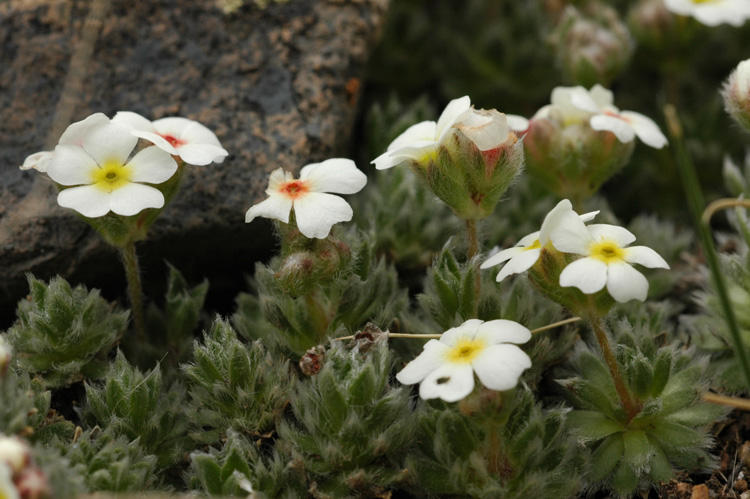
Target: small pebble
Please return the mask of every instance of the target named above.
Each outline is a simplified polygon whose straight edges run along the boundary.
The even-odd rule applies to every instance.
[[[701,484],[699,485],[695,485],[692,490],[691,499],[709,499],[709,490],[705,484]]]
[[[734,484],[734,489],[740,492],[745,492],[748,488],[748,486],[747,481],[743,478],[739,478],[741,479],[736,480]]]

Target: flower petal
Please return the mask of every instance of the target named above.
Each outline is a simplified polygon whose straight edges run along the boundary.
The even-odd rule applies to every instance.
[[[464,96],[450,101],[439,118],[436,127],[436,134],[435,138],[438,143],[442,144],[451,128],[455,124],[460,122],[471,114],[471,102],[469,96]]]
[[[459,340],[464,339],[473,340],[479,328],[483,323],[484,321],[477,319],[469,319],[460,325],[452,328],[444,332],[441,336],[440,341],[449,346],[455,346]]]
[[[474,387],[474,373],[470,364],[443,364],[427,375],[420,385],[420,398],[427,399],[440,398],[447,402],[455,402],[462,399],[471,393]]]
[[[625,248],[625,261],[631,264],[639,264],[649,268],[661,268],[668,269],[670,268],[668,264],[657,252],[650,248],[645,246],[635,246],[633,247]]]
[[[35,169],[40,172],[45,173],[54,156],[54,151],[40,151],[28,156],[19,168],[23,170]]]
[[[618,302],[624,303],[632,299],[636,299],[640,301],[645,301],[648,291],[649,285],[647,279],[639,272],[627,263],[622,262],[608,265],[607,289],[610,295]]]
[[[494,110],[487,111],[483,110],[472,110],[468,117],[461,123],[457,125],[458,129],[470,140],[471,140],[480,151],[488,151],[501,146],[508,140],[509,134],[509,129],[506,116],[498,111]]]
[[[157,133],[156,129],[150,120],[137,113],[128,111],[120,111],[112,118],[112,122],[126,125],[133,129],[151,132],[152,133]]]
[[[396,374],[396,378],[401,384],[409,385],[417,383],[421,381],[431,372],[438,368],[444,362],[445,352],[450,348],[442,342],[433,339],[425,344],[423,352],[413,360],[406,365],[400,372]]]
[[[97,125],[90,128],[86,133],[83,139],[83,148],[100,166],[107,162],[114,162],[120,165],[124,165],[134,148],[138,140],[135,136],[130,133],[130,129],[127,125],[115,123],[110,123],[102,125]]]
[[[110,198],[110,207],[113,212],[125,216],[130,216],[135,215],[147,208],[160,208],[164,206],[165,199],[162,193],[156,188],[142,184],[136,183],[129,183],[112,191]]]
[[[426,141],[436,142],[436,123],[433,121],[424,121],[411,126],[408,128],[389,145],[387,151],[392,152],[404,147],[406,147],[417,142]]]
[[[514,321],[502,319],[487,321],[480,325],[474,339],[484,338],[491,345],[502,343],[507,343],[522,344],[528,342],[531,338],[530,330],[524,326]]]
[[[587,294],[592,294],[602,290],[607,282],[607,264],[597,259],[586,257],[575,261],[567,265],[560,274],[560,287],[575,287]]]
[[[515,246],[501,251],[493,255],[480,265],[480,269],[486,269],[495,266],[508,260],[526,251],[525,247]]]
[[[71,124],[60,137],[58,144],[63,145],[65,144],[72,145],[82,146],[84,137],[89,128],[98,125],[108,124],[110,120],[104,113],[95,113],[81,121]]]
[[[47,167],[47,173],[52,180],[59,184],[68,186],[73,185],[88,184],[92,183],[92,175],[95,169],[99,168],[96,162],[82,147],[71,145],[58,145],[55,149],[54,155]]]
[[[73,187],[60,191],[58,195],[58,204],[63,207],[73,209],[83,215],[90,218],[102,217],[110,211],[110,193],[104,191],[92,185],[85,185],[83,186]]]
[[[635,138],[635,132],[632,126],[624,120],[618,117],[602,114],[591,116],[590,123],[591,128],[598,131],[608,131],[614,134],[620,142],[627,143],[631,141]]]
[[[541,254],[541,248],[534,248],[536,249],[525,250],[521,253],[513,257],[501,270],[496,277],[496,281],[500,282],[510,275],[522,273],[531,268],[538,260]]]
[[[595,84],[589,91],[589,95],[594,102],[601,108],[608,107],[612,107],[614,102],[613,93],[599,84]]]
[[[216,135],[208,128],[202,124],[196,121],[191,121],[182,131],[179,137],[179,139],[192,144],[203,144],[216,146],[222,149],[222,145]]]
[[[531,367],[532,363],[530,358],[525,352],[515,345],[507,344],[501,344],[488,347],[473,361],[472,366],[482,384],[491,390],[504,391],[516,387],[523,371]]]
[[[622,111],[621,116],[629,122],[635,133],[641,141],[650,146],[656,148],[662,148],[669,143],[667,139],[653,120],[639,113],[628,111]]]
[[[522,247],[527,247],[532,245],[538,241],[540,236],[540,231],[536,231],[523,237],[516,245]]]
[[[188,143],[188,144],[176,146],[176,150],[181,159],[187,163],[193,165],[207,165],[213,162],[221,163],[228,154],[226,150],[218,146],[207,144],[196,144]]]
[[[600,212],[600,210],[596,210],[596,211],[589,212],[581,215],[579,215],[580,219],[584,222],[588,222],[594,219]]]
[[[332,158],[320,163],[307,165],[300,170],[300,180],[305,180],[309,182],[309,188],[315,192],[326,192],[340,194],[352,194],[360,191],[367,184],[367,178],[365,174],[358,169],[353,161],[349,159],[339,158]]]
[[[246,213],[245,222],[248,223],[258,216],[275,219],[285,223],[289,223],[289,216],[293,205],[293,201],[289,197],[271,194],[267,199],[251,207]]]
[[[614,241],[619,247],[624,248],[636,240],[636,237],[629,231],[623,227],[607,224],[592,224],[587,227],[589,232],[594,241],[599,242],[606,240]]]
[[[160,135],[154,132],[135,129],[131,129],[131,134],[136,137],[149,141],[160,149],[171,155],[178,155],[178,152],[172,144]]]
[[[182,133],[195,121],[182,117],[169,117],[156,120],[152,122],[153,126],[160,135],[169,135],[176,138],[182,139]]]
[[[508,127],[515,132],[525,132],[529,127],[529,120],[522,116],[510,114],[506,114]]]
[[[280,167],[275,170],[270,174],[269,181],[269,186],[265,193],[271,195],[279,193],[281,187],[284,183],[292,181],[294,177],[290,172],[286,172]]]
[[[307,237],[322,239],[328,236],[332,226],[336,223],[352,220],[353,212],[349,204],[342,198],[334,195],[318,192],[310,192],[294,200],[294,208],[296,220],[301,233]]]
[[[571,210],[560,215],[556,224],[550,228],[549,235],[549,240],[556,249],[561,252],[587,255],[589,247],[593,240],[592,236],[584,223],[574,211]]]
[[[157,184],[163,183],[174,175],[177,170],[177,164],[170,154],[154,146],[150,146],[143,149],[136,154],[127,164],[131,169],[132,175],[130,179],[133,182],[143,182]]]
[[[558,226],[560,222],[560,220],[566,216],[570,216],[569,213],[575,213],[572,209],[572,204],[567,198],[561,201],[546,215],[539,232],[539,240],[541,245],[544,246],[549,242],[552,229]]]

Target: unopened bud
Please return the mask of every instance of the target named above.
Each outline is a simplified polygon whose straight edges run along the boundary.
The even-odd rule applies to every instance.
[[[12,351],[10,346],[7,342],[4,337],[0,335],[0,376],[2,376],[6,373],[11,361],[12,357]]]
[[[750,132],[750,58],[740,63],[727,80],[724,86],[722,94],[724,98],[726,109],[732,116],[746,131]]]
[[[682,38],[680,31],[686,31],[684,26],[677,26],[676,18],[665,6],[663,0],[641,0],[629,11],[628,20],[630,29],[640,46],[645,46],[655,51],[662,48],[671,47]]]
[[[318,374],[322,368],[325,360],[326,353],[324,347],[320,346],[316,346],[307,350],[305,354],[301,358],[299,362],[299,366],[302,373],[308,376],[312,376]]]
[[[20,495],[21,499],[44,499],[52,496],[50,487],[46,477],[42,471],[34,467],[29,467],[21,473],[16,482],[18,491]]]
[[[733,197],[738,197],[747,192],[748,188],[747,183],[743,175],[739,169],[728,155],[724,157],[723,170],[723,175],[725,186]]]
[[[555,46],[559,63],[566,75],[572,82],[589,87],[597,83],[607,86],[624,68],[628,62],[633,50],[633,45],[627,28],[619,18],[617,11],[610,7],[596,2],[591,2],[580,10],[572,6],[567,8],[551,39]]]
[[[30,460],[30,448],[24,441],[17,437],[8,437],[0,434],[0,463],[5,463],[11,469],[14,474],[18,474],[26,467]]]

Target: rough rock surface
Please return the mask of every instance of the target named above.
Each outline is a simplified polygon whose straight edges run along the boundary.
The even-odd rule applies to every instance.
[[[169,0],[149,1],[111,0],[94,47],[71,121],[77,121],[94,112],[134,111],[152,119],[176,114],[198,120],[214,130],[230,154],[223,164],[190,168],[178,195],[153,226],[147,241],[139,245],[148,286],[149,271],[167,259],[196,280],[209,275],[214,289],[223,280],[236,282],[244,272],[251,272],[254,256],[267,252],[272,244],[267,224],[243,224],[244,211],[264,196],[268,173],[279,166],[292,171],[310,162],[348,154],[359,81],[370,48],[381,25],[385,0],[335,1],[294,0],[259,10],[250,0],[236,13],[225,15],[213,0]],[[27,155],[44,149],[75,45],[81,34],[91,2],[79,0],[11,0],[0,3],[0,153],[0,327],[7,327],[17,300],[26,293],[25,271],[45,279],[58,273],[74,281],[104,288],[105,295],[119,295],[124,278],[115,252],[72,212],[56,206],[54,186],[40,174],[17,169]]]

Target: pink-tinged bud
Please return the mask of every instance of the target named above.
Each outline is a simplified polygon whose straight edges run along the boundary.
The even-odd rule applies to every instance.
[[[607,86],[627,65],[633,50],[633,45],[627,28],[620,19],[615,9],[597,2],[590,2],[579,10],[572,6],[567,8],[551,39],[555,46],[559,63],[568,79],[574,83],[590,87],[597,83]]]
[[[26,442],[15,436],[11,437],[0,435],[0,463],[4,463],[9,467],[15,475],[22,471],[29,463],[31,454],[30,448]]]
[[[726,82],[723,89],[722,94],[724,98],[726,109],[732,116],[746,131],[750,132],[750,59],[742,61],[732,73]]]
[[[451,138],[438,150],[438,154],[418,173],[423,176],[437,197],[449,205],[460,218],[480,220],[490,215],[501,197],[514,181],[523,168],[523,147],[517,136],[509,129],[505,115],[494,110],[472,110],[472,114],[454,127]]]
[[[10,363],[12,359],[12,351],[10,346],[4,338],[3,336],[0,336],[0,376],[3,376],[7,371],[9,367]]]
[[[628,20],[630,29],[640,46],[644,46],[657,50],[667,45],[671,47],[682,38],[680,31],[685,31],[684,26],[678,27],[675,16],[667,9],[662,0],[641,0],[629,11]]]
[[[351,257],[351,249],[346,243],[329,235],[327,239],[304,239],[304,249],[287,253],[286,254],[274,276],[282,290],[294,296],[302,295],[312,288],[329,282],[333,277],[347,265]]]
[[[21,499],[45,499],[53,496],[52,495],[50,487],[46,477],[40,469],[32,467],[29,467],[22,472],[16,481],[18,491],[20,495]]]
[[[299,365],[301,371],[304,375],[311,376],[318,374],[322,368],[325,361],[326,352],[324,346],[316,346],[307,350],[305,354],[300,358]]]

